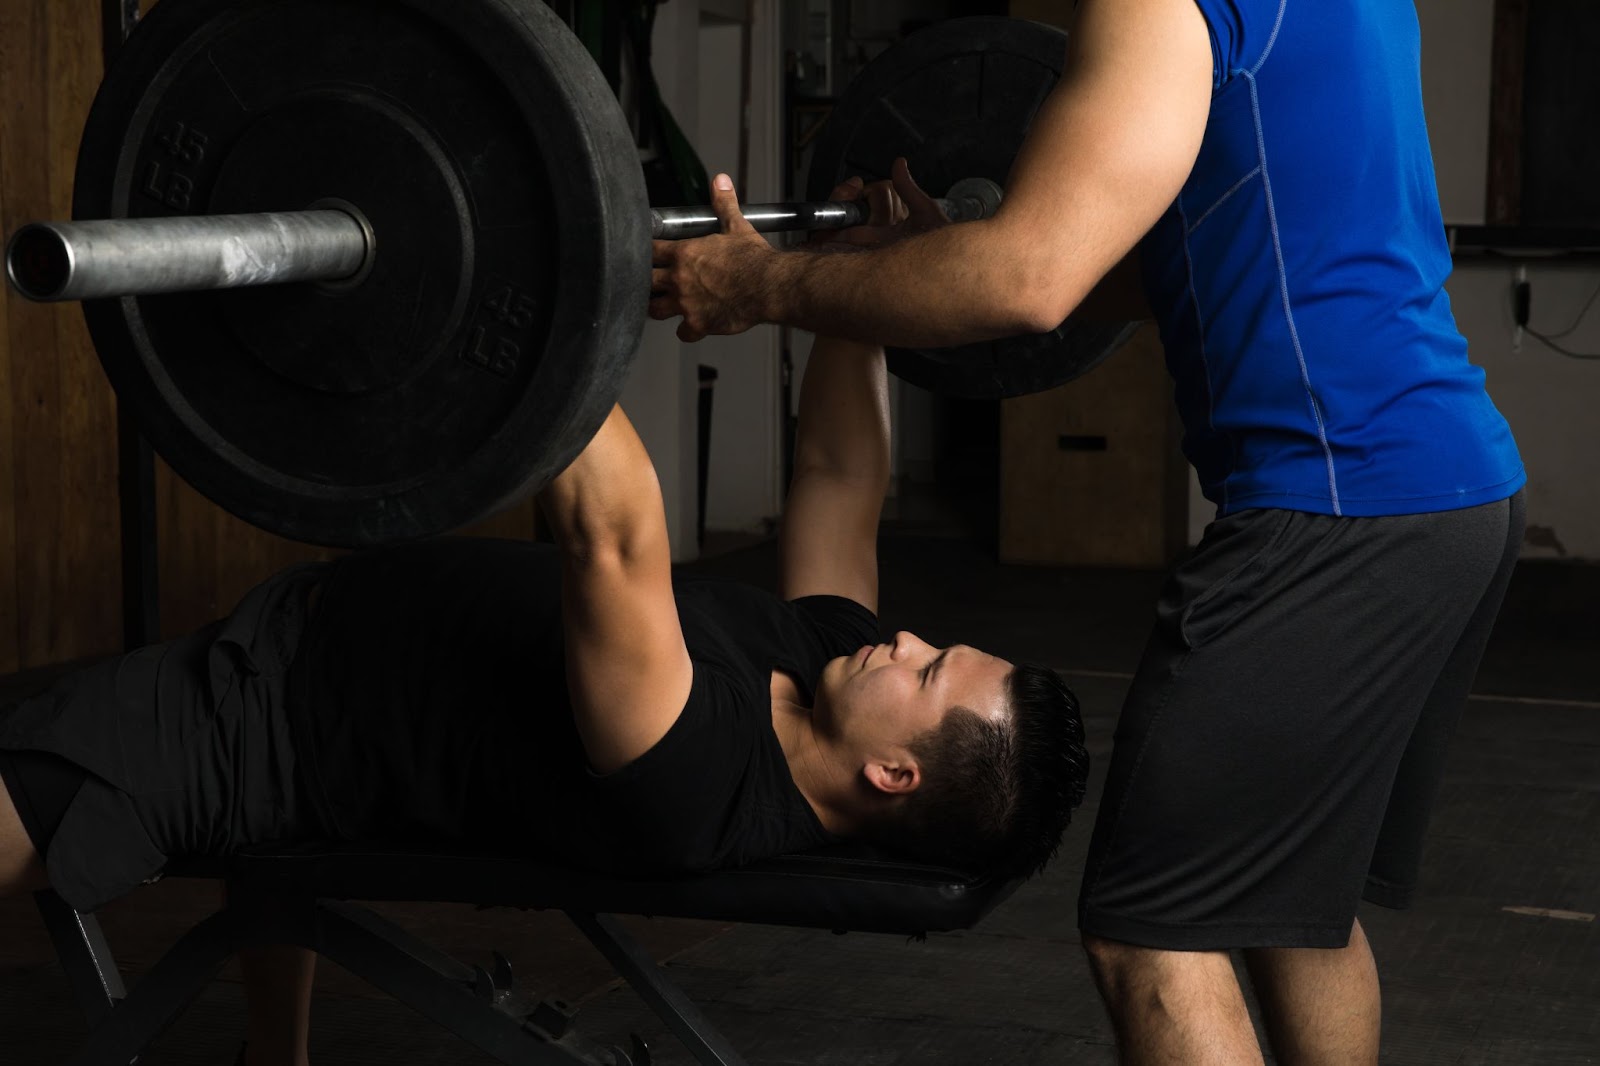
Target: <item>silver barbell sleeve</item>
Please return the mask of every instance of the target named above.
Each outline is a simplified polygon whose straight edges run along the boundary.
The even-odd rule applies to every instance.
[[[6,271],[11,283],[24,296],[35,301],[62,301],[348,278],[360,273],[372,252],[373,239],[369,228],[350,212],[333,209],[302,212],[34,223],[18,229],[6,247]]]

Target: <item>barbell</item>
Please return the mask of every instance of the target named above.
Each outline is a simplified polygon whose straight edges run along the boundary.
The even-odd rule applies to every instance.
[[[577,456],[620,394],[647,316],[651,238],[711,232],[717,221],[706,208],[650,208],[631,132],[611,89],[577,40],[541,0],[161,0],[135,28],[94,99],[80,146],[71,222],[23,226],[7,244],[7,273],[20,293],[39,299],[80,299],[99,357],[119,398],[176,473],[244,520],[293,539],[344,547],[415,538],[467,525],[541,486]],[[1040,102],[1058,77],[1065,47],[1062,31],[1006,18],[941,23],[887,50],[837,102],[813,157],[807,203],[745,207],[762,230],[860,224],[860,206],[825,203],[831,188],[852,174],[878,179],[903,154],[926,188],[943,189],[953,217],[986,217]],[[914,383],[963,396],[1012,396],[1068,381],[1109,355],[1130,330],[1063,326],[1049,333],[954,350],[891,351],[891,369]]]
[[[38,303],[201,291],[298,282],[357,283],[376,257],[377,239],[372,226],[354,205],[326,204],[316,211],[31,223],[19,228],[6,243],[6,276],[18,293]],[[833,230],[866,225],[871,212],[863,202],[821,202],[744,205],[741,215],[759,232]],[[982,177],[959,180],[946,197],[934,201],[952,222],[971,221],[993,216],[1004,195],[998,185]],[[711,207],[661,207],[650,211],[652,237],[671,241],[718,233],[722,223]]]

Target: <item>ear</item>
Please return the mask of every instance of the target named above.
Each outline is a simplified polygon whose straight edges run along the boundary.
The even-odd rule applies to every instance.
[[[875,761],[867,764],[863,772],[870,785],[877,790],[889,796],[907,795],[916,790],[921,784],[920,767],[913,761],[907,760],[903,762],[893,763]]]

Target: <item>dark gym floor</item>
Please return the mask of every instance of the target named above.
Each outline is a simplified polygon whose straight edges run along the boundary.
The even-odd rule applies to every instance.
[[[1600,707],[1600,567],[1525,563],[1515,581],[1463,725],[1435,821],[1419,906],[1403,916],[1371,907],[1363,912],[1385,985],[1384,1063],[1543,1066],[1600,1061]],[[753,1066],[950,1066],[1112,1063],[1111,1038],[1078,948],[1073,905],[1099,777],[1059,859],[975,930],[911,943],[901,938],[671,920],[629,923]],[[1139,653],[1159,574],[1004,567],[971,542],[903,523],[883,540],[884,622],[940,641],[959,640],[1061,667],[1081,694],[1093,753],[1102,771],[1116,712]],[[631,1031],[650,1041],[659,1066],[688,1066],[690,1057],[560,916],[431,905],[380,908],[461,959],[476,963],[498,948],[518,966],[519,990],[576,1003],[586,1035],[625,1046]],[[82,1027],[29,900],[0,903],[0,1063],[52,1064],[65,1058]],[[485,1063],[492,1061],[343,973],[326,966],[319,977],[311,1057],[320,1064]],[[215,905],[214,887],[173,881],[142,890],[104,912],[103,924],[125,970],[135,979],[180,933]],[[150,1066],[230,1064],[242,1031],[242,1000],[236,974],[226,971],[142,1062]],[[772,545],[764,542],[697,565],[703,570],[764,580],[775,567]]]

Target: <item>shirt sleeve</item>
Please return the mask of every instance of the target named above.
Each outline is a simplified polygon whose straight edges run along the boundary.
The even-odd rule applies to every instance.
[[[844,597],[832,596],[811,596],[791,601],[798,615],[810,625],[826,658],[853,653],[865,644],[879,643],[881,633],[878,618],[862,604]]]
[[[1213,88],[1220,89],[1242,71],[1254,72],[1265,59],[1289,0],[1195,0],[1208,26],[1213,54]]]
[[[764,658],[758,671],[702,651],[695,659],[691,692],[676,723],[648,752],[617,772],[591,779],[596,835],[615,851],[595,858],[597,865],[624,871],[676,872],[714,868],[792,847],[795,828],[815,819],[797,814],[790,801],[805,802],[794,791],[770,728],[770,692]],[[774,654],[790,656],[808,686],[826,661],[879,640],[878,618],[862,604],[838,596],[812,596],[784,603],[768,596]],[[760,629],[759,620],[747,617],[745,623]]]
[[[600,865],[629,872],[643,870],[658,873],[700,870],[723,864],[727,823],[737,797],[746,786],[755,737],[749,716],[740,714],[739,707],[751,697],[741,691],[738,679],[707,663],[696,660],[690,695],[675,724],[649,751],[613,774],[595,776],[591,782],[601,837],[616,842],[617,853],[602,857]]]

